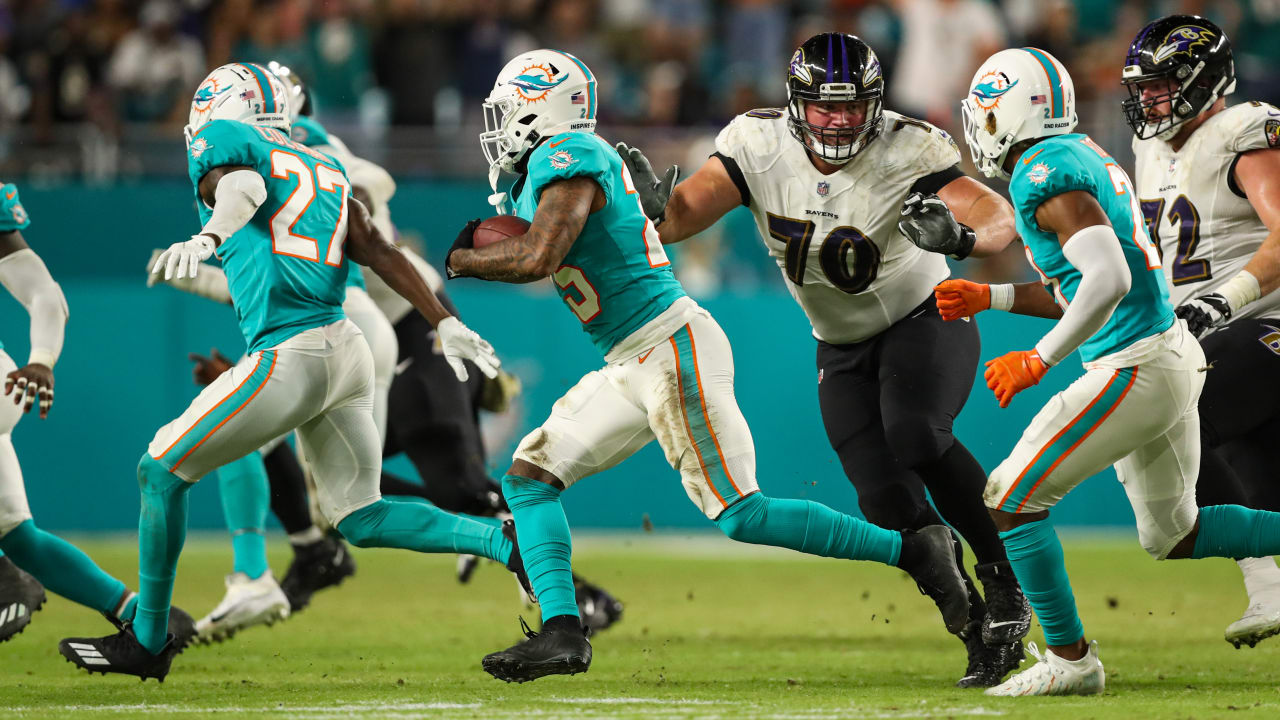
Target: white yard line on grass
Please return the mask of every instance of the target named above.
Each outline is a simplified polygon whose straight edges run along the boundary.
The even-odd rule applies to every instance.
[[[422,703],[408,702],[386,703],[370,701],[320,705],[284,705],[249,707],[202,707],[168,704],[70,705],[22,706],[10,709],[19,717],[34,713],[54,713],[64,716],[81,713],[128,715],[249,715],[310,720],[365,718],[458,720],[512,718],[573,718],[577,720],[603,720],[621,715],[657,720],[681,720],[692,718],[703,720],[831,720],[859,718],[898,720],[921,718],[1005,715],[1003,711],[982,707],[964,708],[950,707],[870,708],[853,706],[798,708],[793,711],[768,710],[756,703],[712,700],[622,697],[618,698],[554,698],[534,701],[539,704],[564,705],[561,709],[503,708],[486,706],[482,703]]]

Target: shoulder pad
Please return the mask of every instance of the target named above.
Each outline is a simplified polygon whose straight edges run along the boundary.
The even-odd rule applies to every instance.
[[[1097,191],[1093,165],[1099,165],[1103,162],[1101,157],[1081,143],[1057,138],[1051,138],[1031,148],[1017,161],[1010,182],[1010,192],[1016,207],[1025,212],[1032,212],[1049,198],[1071,191],[1084,191],[1097,195]]]
[[[608,195],[615,175],[621,180],[621,158],[614,149],[593,133],[568,132],[556,135],[541,144],[530,154],[527,166],[527,181],[531,189],[540,195],[542,187],[553,181],[582,176],[592,177]]]
[[[887,142],[892,146],[884,157],[887,165],[897,170],[903,170],[912,175],[923,176],[949,168],[961,162],[960,151],[954,139],[945,131],[927,122],[915,119],[890,111],[884,111],[884,127],[880,137],[872,142]]]
[[[1212,126],[1222,143],[1230,152],[1237,153],[1258,149],[1275,148],[1280,147],[1280,110],[1271,104],[1255,102],[1248,102],[1225,109],[1220,120]]]
[[[735,160],[743,171],[756,173],[765,171],[777,161],[785,142],[793,142],[787,125],[788,117],[785,109],[767,108],[750,111],[736,117],[718,135],[715,142],[715,151]]]

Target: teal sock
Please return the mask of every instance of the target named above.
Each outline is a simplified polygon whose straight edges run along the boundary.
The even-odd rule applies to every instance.
[[[834,510],[818,503],[804,500],[771,498],[756,492],[729,506],[714,522],[731,539],[742,542],[783,547],[814,555],[855,560],[870,560],[896,566],[901,548],[901,534]]]
[[[521,556],[527,574],[538,598],[543,621],[562,615],[579,616],[572,579],[571,561],[572,547],[570,529],[560,501],[560,491],[549,485],[527,478],[507,474],[502,481],[503,494],[512,512],[517,530]]]
[[[219,468],[218,473],[222,503],[227,526],[231,533],[234,559],[234,571],[243,573],[253,580],[268,572],[265,536],[265,524],[270,502],[270,489],[266,471],[260,453],[252,452],[242,458]]]
[[[144,453],[138,472],[141,495],[141,508],[139,524],[139,595],[133,626],[136,638],[149,652],[158,653],[167,640],[168,617],[178,560],[185,540],[188,510],[188,492],[191,485],[169,471],[156,460]]]
[[[338,530],[350,542],[359,547],[385,547],[406,549],[429,553],[457,553],[483,556],[505,564],[510,558],[512,545],[502,534],[500,528],[447,512],[432,505],[413,502],[398,502],[382,499],[350,514],[338,524]]]
[[[1237,558],[1268,557],[1280,553],[1280,513],[1251,509],[1236,505],[1218,505],[1199,508],[1199,529],[1193,551],[1192,558],[1218,557]]]
[[[426,505],[433,507],[439,507],[422,496],[396,495],[384,495],[384,497],[394,502],[402,502]],[[452,513],[452,514],[500,529],[503,521],[497,518],[489,516],[480,516],[463,513]]]
[[[1014,573],[1043,628],[1046,641],[1051,646],[1069,645],[1081,639],[1084,634],[1065,567],[1062,547],[1051,523],[1046,519],[1025,524],[1006,532],[998,533],[1004,544]]]
[[[49,590],[72,601],[101,612],[113,614],[126,589],[123,583],[101,570],[85,553],[66,541],[36,527],[32,519],[27,519],[0,539],[0,547],[16,565],[32,575]]]

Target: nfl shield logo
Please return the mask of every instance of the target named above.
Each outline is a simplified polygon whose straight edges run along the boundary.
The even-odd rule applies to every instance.
[[[830,186],[828,182],[825,181],[821,181],[817,183],[816,193],[821,197],[825,197],[829,194]]]

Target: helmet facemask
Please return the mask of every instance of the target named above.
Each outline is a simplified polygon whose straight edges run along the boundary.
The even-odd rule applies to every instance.
[[[1015,142],[1017,128],[1003,133],[991,132],[997,128],[994,114],[977,106],[967,97],[961,104],[964,135],[973,162],[976,168],[986,176],[1007,179],[1011,176],[1003,168],[1009,150]]]
[[[883,124],[882,99],[878,91],[858,95],[856,85],[842,83],[822,85],[816,97],[806,97],[810,93],[792,93],[788,104],[789,126],[791,134],[811,152],[830,164],[842,165],[847,163],[878,135]],[[832,103],[865,101],[865,115],[862,123],[856,126],[836,128],[816,125],[807,121],[806,106],[807,102]]]
[[[1182,125],[1210,107],[1218,99],[1233,91],[1235,85],[1233,73],[1218,78],[1215,87],[1208,87],[1201,76],[1206,64],[1202,61],[1193,67],[1184,64],[1169,72],[1144,74],[1140,65],[1125,66],[1122,82],[1130,96],[1121,103],[1126,121],[1140,141],[1155,138],[1167,141],[1176,135]],[[1142,85],[1161,79],[1169,80],[1169,91],[1143,98]],[[1152,115],[1152,109],[1169,102],[1170,112],[1160,115]]]
[[[482,102],[485,130],[480,137],[483,152],[492,169],[496,167],[506,172],[514,172],[514,167],[537,141],[539,135],[533,127],[537,118],[536,114],[530,113],[516,117],[525,106],[512,92],[501,89]]]

